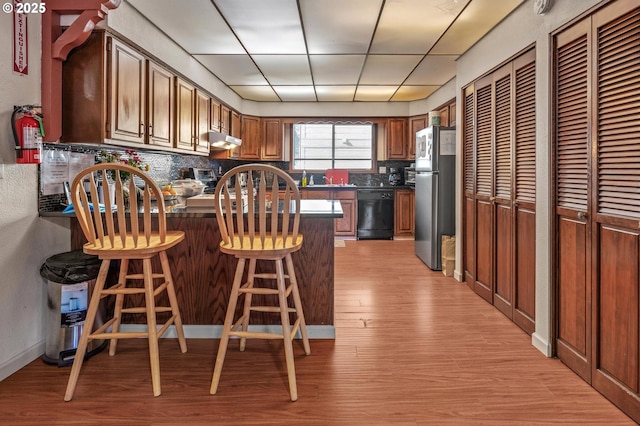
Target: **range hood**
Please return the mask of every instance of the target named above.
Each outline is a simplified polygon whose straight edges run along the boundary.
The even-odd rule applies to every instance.
[[[211,149],[223,150],[232,149],[240,146],[243,140],[220,132],[214,131],[209,131],[209,143]]]

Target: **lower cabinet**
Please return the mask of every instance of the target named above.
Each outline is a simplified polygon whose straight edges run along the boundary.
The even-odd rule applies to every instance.
[[[415,230],[415,193],[413,189],[396,189],[394,196],[394,236],[414,236]]]
[[[303,199],[315,199],[340,200],[343,212],[343,217],[335,220],[334,232],[335,236],[356,237],[356,223],[357,219],[356,202],[356,190],[317,190],[306,189],[301,191],[301,195]]]

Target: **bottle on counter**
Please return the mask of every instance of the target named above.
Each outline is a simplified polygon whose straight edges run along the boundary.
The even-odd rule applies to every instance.
[[[307,170],[303,171],[301,181],[301,185],[302,187],[306,187],[307,185],[307,176],[306,171]]]
[[[309,181],[308,185],[309,184],[311,186],[315,185],[314,184],[314,180],[313,175],[311,175]]]

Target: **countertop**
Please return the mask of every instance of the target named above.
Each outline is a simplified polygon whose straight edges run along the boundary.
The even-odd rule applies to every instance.
[[[302,199],[300,206],[300,214],[301,218],[342,218],[344,214],[339,200],[320,200]],[[166,214],[167,218],[215,218],[215,211],[212,209],[200,208],[186,208],[184,204],[167,202],[166,207]],[[66,214],[61,211],[42,211],[38,213],[42,217],[75,217],[75,214]]]

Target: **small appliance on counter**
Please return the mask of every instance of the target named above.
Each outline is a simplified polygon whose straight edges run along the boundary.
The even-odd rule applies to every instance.
[[[402,168],[389,168],[389,183],[391,186],[395,186],[402,185],[403,181],[403,175]]]
[[[214,193],[217,181],[217,177],[213,169],[203,168],[188,168],[181,170],[181,179],[191,179],[199,181],[205,184],[204,193]]]
[[[416,174],[415,163],[412,167],[408,167],[404,168],[404,184],[410,186],[415,186],[415,178]]]

